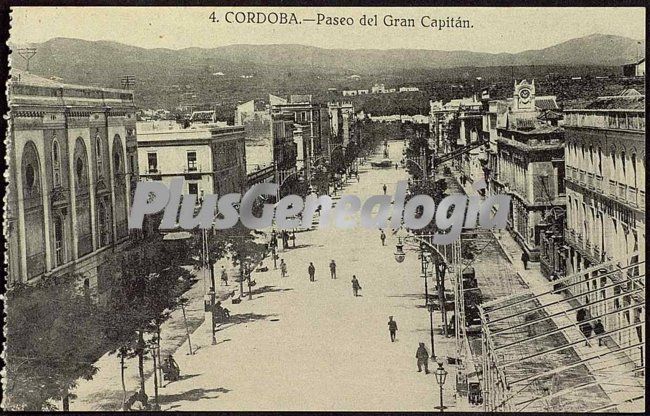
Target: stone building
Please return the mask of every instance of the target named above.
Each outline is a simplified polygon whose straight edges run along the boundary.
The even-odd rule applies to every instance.
[[[129,237],[127,221],[131,198],[138,176],[135,105],[132,91],[63,84],[29,74],[16,71],[7,87],[11,109],[9,120],[7,215],[5,219],[9,285],[34,282],[38,279],[73,273],[82,275],[86,286],[103,289],[97,278],[98,268],[109,253],[119,248]]]
[[[138,141],[138,154],[140,170],[140,177],[144,180],[159,180],[169,184],[172,178],[180,176],[184,178],[184,194],[194,194],[199,196],[205,193],[212,193],[222,195],[229,193],[243,193],[246,188],[246,156],[244,126],[217,127],[209,125],[184,129],[174,123],[138,123],[139,136]]]
[[[512,204],[508,221],[508,227],[519,244],[534,262],[539,259],[539,250],[543,233],[550,224],[545,220],[565,207],[564,160],[564,132],[562,128],[545,121],[539,117],[547,110],[552,108],[557,109],[554,97],[535,97],[535,82],[530,83],[524,80],[515,84],[514,97],[505,105],[497,106],[497,140],[496,171],[490,175],[494,193],[506,193],[512,195]],[[494,167],[494,163],[488,162],[488,166]]]
[[[627,90],[616,96],[600,97],[582,109],[565,110],[567,183],[566,262],[567,273],[571,274],[613,260],[625,271],[601,276],[599,272],[590,273],[582,283],[572,287],[572,293],[579,295],[578,300],[589,308],[592,316],[621,311],[604,317],[603,321],[608,331],[644,321],[645,303],[643,292],[645,277],[645,180],[646,164],[645,141],[645,97],[634,90]],[[615,332],[612,336],[621,349],[645,341],[644,327],[640,327]],[[643,364],[643,346],[627,351],[636,364]],[[612,301],[601,301],[620,295]],[[613,282],[621,284],[612,287]]]

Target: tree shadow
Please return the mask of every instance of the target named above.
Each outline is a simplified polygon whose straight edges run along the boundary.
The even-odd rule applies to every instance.
[[[264,293],[284,292],[294,290],[291,288],[280,288],[275,286],[265,285],[267,286],[262,286],[251,291],[253,295],[258,295]]]
[[[278,315],[272,314],[268,315],[251,313],[240,314],[232,315],[228,320],[227,324],[219,326],[215,331],[218,332],[226,329],[237,324],[248,323],[261,320],[265,320],[270,317],[274,317]]]
[[[285,250],[285,252],[303,248],[316,247],[323,247],[323,245],[305,244],[296,244],[295,247],[293,246]]]
[[[425,298],[424,293],[417,293],[413,294],[391,295],[386,297],[395,298],[408,298],[416,300],[422,299],[423,300]],[[431,299],[431,294],[430,297]]]
[[[220,397],[220,395],[207,396],[208,394],[215,393],[227,393],[231,391],[231,390],[225,388],[219,387],[221,388],[209,389],[197,388],[181,393],[177,394],[163,395],[159,395],[159,404],[163,405],[173,403],[179,401],[197,401],[203,399],[214,399]]]

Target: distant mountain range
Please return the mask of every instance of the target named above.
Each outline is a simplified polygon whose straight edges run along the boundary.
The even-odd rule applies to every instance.
[[[516,53],[488,53],[415,49],[392,49],[388,50],[368,49],[329,49],[293,44],[251,45],[232,45],[208,49],[192,47],[178,50],[162,49],[148,49],[107,41],[90,41],[66,38],[55,38],[40,44],[28,45],[39,49],[36,55],[30,62],[30,71],[37,75],[59,77],[65,82],[119,87],[119,80],[124,75],[135,75],[138,84],[135,90],[146,96],[153,93],[148,90],[155,87],[167,94],[180,96],[184,94],[202,95],[209,92],[217,98],[227,93],[236,95],[244,92],[249,95],[260,90],[279,85],[294,88],[303,84],[327,87],[338,81],[345,82],[347,76],[354,74],[371,77],[403,71],[424,71],[462,67],[533,66],[616,66],[635,61],[638,54],[645,52],[645,40],[639,45],[637,40],[613,35],[594,34],[564,42],[547,48]],[[23,70],[26,62],[17,55],[12,55],[12,65]]]

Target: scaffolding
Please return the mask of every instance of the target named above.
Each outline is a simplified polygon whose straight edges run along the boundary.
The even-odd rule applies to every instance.
[[[645,345],[644,321],[645,317],[645,260],[636,252],[622,258],[602,263],[569,276],[536,286],[530,289],[484,303],[479,306],[482,330],[482,358],[480,379],[485,411],[579,411],[583,412],[643,410],[645,394],[643,352]],[[606,322],[601,329],[591,334],[592,322]]]

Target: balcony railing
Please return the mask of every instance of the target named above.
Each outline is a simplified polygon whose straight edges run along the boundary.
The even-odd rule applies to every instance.
[[[638,191],[635,187],[628,186],[627,189],[627,202],[628,202],[634,206],[638,206],[638,202],[637,199],[638,195]]]
[[[587,173],[587,181],[586,181],[588,188],[593,190],[594,188],[594,174],[592,173]]]
[[[196,164],[194,165],[190,165],[185,167],[184,169],[184,173],[193,173],[202,172],[201,166],[200,164]]]
[[[579,172],[579,178],[578,176],[579,181],[581,184],[585,184],[585,178],[586,172],[584,170],[580,169]]]
[[[594,178],[595,186],[595,188],[599,190],[604,193],[605,190],[603,186],[603,177],[599,175],[596,174]]]
[[[639,206],[643,208],[645,207],[645,191],[643,190],[639,190],[638,200],[639,202]]]
[[[611,110],[582,109],[578,110],[565,110],[565,126],[572,127],[584,127],[644,131],[645,129],[645,113],[643,109]]]
[[[615,197],[616,195],[616,188],[617,184],[616,181],[610,179],[609,182],[609,192],[608,192],[610,196]]]
[[[624,184],[619,183],[618,186],[618,195],[617,195],[620,200],[625,200],[626,198],[626,185]]]

